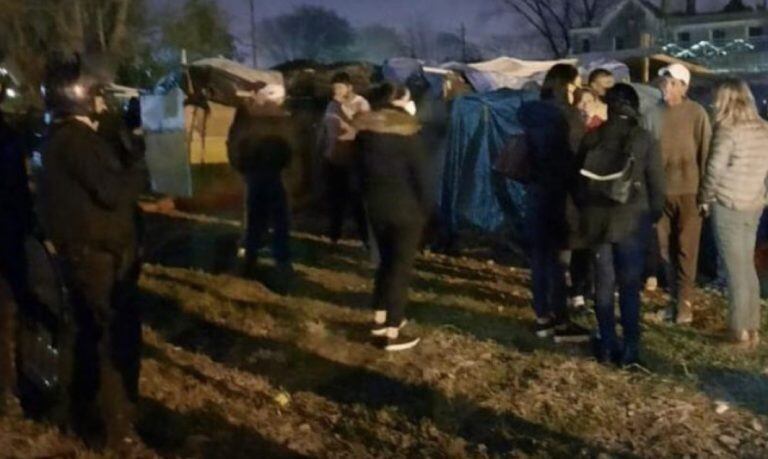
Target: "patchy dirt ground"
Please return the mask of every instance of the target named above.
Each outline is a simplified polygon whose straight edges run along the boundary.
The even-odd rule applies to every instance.
[[[648,368],[627,372],[603,367],[590,360],[588,350],[539,341],[529,330],[532,323],[528,271],[470,257],[421,256],[413,285],[409,315],[424,340],[415,350],[390,356],[374,348],[367,336],[372,268],[360,246],[350,242],[335,247],[311,234],[295,233],[298,279],[293,295],[277,296],[259,283],[238,277],[234,254],[239,230],[234,223],[174,216],[152,216],[148,223],[150,246],[141,286],[141,302],[145,316],[140,433],[149,448],[162,457],[226,458],[284,457],[385,458],[408,457],[768,457],[768,346],[751,353],[733,351],[719,342],[725,300],[713,292],[699,294],[697,321],[692,328],[675,328],[646,321],[644,340]],[[0,419],[0,457],[99,457],[42,424]],[[663,294],[645,298],[648,319],[664,304]],[[590,325],[590,315],[579,319]]]

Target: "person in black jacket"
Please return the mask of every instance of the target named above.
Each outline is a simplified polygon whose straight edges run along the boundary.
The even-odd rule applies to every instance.
[[[608,91],[605,98],[609,108],[609,118],[606,124],[584,138],[577,164],[580,169],[579,189],[577,200],[581,209],[580,236],[593,249],[596,287],[595,307],[599,330],[596,350],[598,361],[631,365],[639,362],[640,325],[639,320],[644,255],[653,224],[660,218],[663,209],[665,192],[663,167],[659,151],[650,133],[639,126],[639,97],[633,88],[626,84],[617,84]],[[627,164],[631,164],[627,181],[632,187],[626,203],[619,203],[590,188],[592,182],[586,177],[590,172],[608,176],[625,168]],[[618,284],[624,345],[620,346],[616,335],[614,293]],[[584,165],[589,159],[589,166]]]
[[[566,273],[570,259],[570,250],[576,223],[575,208],[569,197],[574,163],[579,144],[585,132],[585,125],[582,117],[573,104],[575,91],[581,84],[578,70],[569,64],[557,64],[547,73],[541,91],[541,100],[527,103],[521,107],[518,117],[526,133],[531,163],[531,182],[528,190],[528,227],[530,231],[533,303],[537,318],[535,333],[542,338],[553,336],[557,343],[587,341],[590,333],[569,321],[567,307]]]
[[[415,107],[406,88],[385,84],[375,90],[376,110],[358,116],[355,120],[360,156],[358,160],[364,199],[380,255],[380,260],[376,272],[373,305],[375,313],[372,335],[383,338],[384,350],[397,351],[408,349],[418,344],[419,338],[408,336],[401,331],[406,322],[404,313],[407,302],[408,288],[414,261],[421,239],[424,226],[431,207],[425,149],[420,134],[421,126],[415,117]]]
[[[281,292],[288,288],[288,282],[293,274],[290,247],[290,215],[285,188],[282,179],[282,172],[290,163],[293,150],[294,134],[290,113],[283,108],[285,92],[282,86],[267,85],[254,91],[250,97],[246,98],[238,109],[228,137],[228,149],[230,162],[235,169],[243,175],[246,183],[246,225],[244,238],[246,275],[254,275],[257,267],[258,253],[262,247],[270,224],[274,230],[272,251],[278,267],[279,281],[269,286]]]
[[[64,362],[67,371],[61,377],[69,398],[58,413],[62,422],[95,446],[104,446],[118,451],[137,447],[138,441],[133,429],[138,391],[138,360],[141,344],[137,327],[124,324],[140,324],[138,307],[130,300],[125,284],[135,277],[136,233],[135,216],[137,200],[143,184],[142,174],[137,159],[122,161],[114,147],[98,133],[98,124],[93,121],[94,103],[93,87],[81,75],[79,58],[73,62],[53,61],[48,70],[46,85],[46,104],[54,116],[54,122],[42,152],[43,164],[40,179],[40,215],[45,234],[57,249],[73,310],[74,344]]]
[[[17,305],[23,302],[26,286],[25,279],[26,267],[24,249],[24,238],[31,231],[32,208],[25,162],[25,151],[20,137],[7,123],[4,117],[0,112],[0,415],[13,409],[18,404],[13,394],[15,387],[14,350],[14,334]],[[0,85],[0,104],[5,95],[5,87]]]

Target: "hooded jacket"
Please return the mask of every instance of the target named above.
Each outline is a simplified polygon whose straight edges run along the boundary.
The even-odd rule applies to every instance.
[[[360,152],[357,161],[364,197],[371,220],[384,220],[403,222],[424,220],[431,207],[426,153],[420,133],[422,127],[415,117],[398,108],[386,108],[359,115],[353,122],[358,133],[357,142]]]
[[[136,240],[135,210],[138,197],[143,187],[143,175],[138,161],[124,165],[112,145],[88,125],[72,117],[56,123],[43,150],[43,166],[41,174],[40,206],[42,221],[46,234],[59,249],[87,247],[112,253],[120,256],[128,250],[133,250]]]
[[[579,239],[589,246],[605,243],[619,242],[636,233],[643,221],[650,214],[652,221],[657,221],[663,210],[665,199],[665,178],[661,157],[656,143],[649,132],[638,126],[638,114],[629,107],[624,107],[622,111],[612,112],[608,121],[595,131],[585,136],[577,159],[577,170],[581,168],[587,153],[591,151],[595,154],[605,152],[607,162],[612,162],[615,158],[614,151],[621,150],[627,159],[630,155],[634,158],[633,177],[633,190],[628,201],[624,204],[618,204],[597,196],[590,196],[585,193],[576,192],[576,200],[580,209],[579,230]],[[599,158],[593,158],[599,166]],[[599,149],[599,144],[606,148]]]
[[[293,154],[295,137],[290,113],[281,107],[273,104],[260,105],[245,103],[238,108],[232,125],[228,134],[227,145],[230,164],[239,172],[246,175],[258,173],[278,174],[289,165]]]

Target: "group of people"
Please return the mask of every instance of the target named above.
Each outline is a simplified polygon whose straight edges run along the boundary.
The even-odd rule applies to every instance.
[[[755,347],[759,342],[760,316],[760,290],[754,261],[757,227],[766,202],[768,171],[768,124],[760,118],[754,97],[745,81],[725,78],[715,89],[713,114],[687,97],[692,75],[684,65],[674,63],[658,72],[664,101],[641,114],[639,93],[629,84],[615,82],[607,70],[594,71],[584,88],[577,68],[563,63],[551,68],[544,80],[540,100],[523,106],[518,116],[526,134],[531,173],[528,191],[533,303],[537,318],[536,334],[543,338],[553,336],[556,342],[593,342],[597,360],[627,366],[640,363],[640,294],[644,284],[654,290],[660,276],[672,299],[665,318],[681,326],[694,322],[694,294],[703,219],[711,215],[719,254],[727,274],[730,309],[728,322],[732,341],[740,347]],[[573,323],[568,316],[571,310],[585,305],[585,296],[593,296],[598,329],[595,334]],[[616,292],[621,316],[622,339],[617,334],[615,312]],[[662,269],[647,272],[645,266],[657,266],[650,258],[659,253]]]
[[[593,340],[597,360],[626,366],[640,363],[640,292],[659,275],[673,297],[668,319],[680,325],[692,323],[698,250],[703,218],[711,217],[720,255],[728,277],[730,338],[741,347],[756,347],[760,338],[760,291],[753,259],[758,223],[765,204],[768,173],[768,124],[759,117],[755,101],[745,81],[726,79],[716,89],[712,114],[686,96],[692,77],[685,67],[675,63],[659,72],[664,102],[642,114],[637,90],[602,69],[592,73],[584,86],[576,67],[558,63],[546,74],[539,100],[525,104],[519,112],[530,170],[527,192],[535,335],[564,343]],[[13,404],[13,304],[27,304],[23,241],[36,225],[51,243],[71,301],[73,325],[69,340],[59,344],[73,351],[61,358],[63,400],[55,414],[63,426],[112,449],[137,444],[133,428],[138,391],[141,333],[139,309],[132,298],[140,269],[137,200],[146,183],[141,123],[135,112],[125,117],[106,116],[97,85],[82,77],[79,61],[51,64],[44,97],[53,119],[42,150],[43,163],[36,181],[38,223],[34,222],[23,151],[13,130],[0,118],[0,353],[0,410]],[[323,118],[320,153],[326,174],[329,215],[328,237],[334,244],[341,238],[345,215],[351,210],[362,241],[377,258],[370,334],[387,352],[414,348],[421,341],[408,330],[405,312],[413,266],[433,205],[434,184],[415,104],[407,87],[386,83],[373,87],[366,99],[355,93],[349,74],[334,76],[332,99]],[[290,244],[290,212],[282,175],[294,155],[296,138],[283,86],[259,83],[246,90],[228,136],[229,160],[246,181],[245,274],[261,278],[259,255],[271,227],[277,274],[273,289],[287,291],[293,274]],[[596,334],[577,325],[569,317],[573,308],[583,308],[592,297],[598,325]],[[659,252],[664,269],[646,273],[648,253]],[[616,331],[616,293],[621,313],[622,339]]]
[[[407,87],[385,83],[372,89],[368,99],[356,94],[349,74],[339,73],[332,79],[332,98],[323,117],[318,144],[325,176],[328,213],[328,237],[334,245],[341,238],[346,216],[351,212],[363,245],[375,252],[378,262],[372,303],[375,311],[371,333],[386,351],[398,351],[412,348],[420,339],[403,332],[409,280],[428,216],[432,208],[426,153],[420,133],[422,128],[417,118],[415,104]],[[286,93],[258,84],[239,107],[228,138],[229,161],[243,176],[247,184],[245,244],[245,273],[259,278],[281,293],[288,290],[293,273],[288,246],[290,225],[285,192],[280,175],[289,163],[294,141],[288,112],[284,107]],[[271,279],[259,266],[257,258],[270,225],[273,230],[273,253],[280,276]]]

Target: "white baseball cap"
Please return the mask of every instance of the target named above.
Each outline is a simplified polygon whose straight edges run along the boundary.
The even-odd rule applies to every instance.
[[[691,74],[687,67],[679,63],[675,63],[668,66],[664,67],[659,71],[658,75],[663,77],[668,76],[681,81],[685,83],[688,87],[689,84],[690,86]]]

